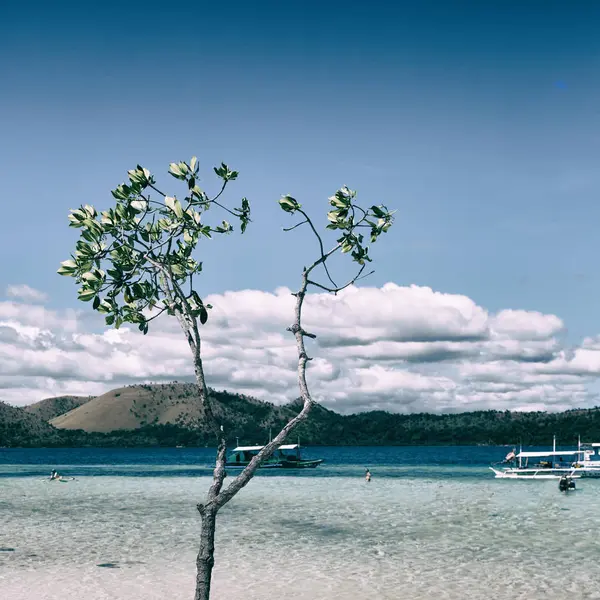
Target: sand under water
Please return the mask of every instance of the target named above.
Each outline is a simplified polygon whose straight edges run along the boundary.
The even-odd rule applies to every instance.
[[[274,597],[303,600],[461,599],[529,600],[600,599],[600,541],[596,533],[600,524],[600,481],[583,480],[575,493],[561,494],[555,481],[522,482],[497,480],[480,465],[441,465],[413,476],[410,466],[370,466],[374,479],[367,485],[357,459],[356,465],[323,465],[311,474],[258,476],[219,514],[213,592],[214,600],[263,600]],[[66,483],[48,482],[42,475],[47,465],[2,465],[0,469],[0,598],[14,600],[113,600],[192,599],[200,521],[194,505],[204,495],[210,480],[204,471],[194,477],[185,465],[124,465],[117,476],[105,465],[70,468],[77,480]]]

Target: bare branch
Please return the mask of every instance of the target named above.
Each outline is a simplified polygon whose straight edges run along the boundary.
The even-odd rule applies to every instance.
[[[163,198],[167,196],[167,195],[158,189],[151,183],[149,183],[148,186],[149,187],[158,193],[159,195],[163,196]]]
[[[308,285],[308,275],[311,269],[325,261],[330,255],[338,249],[339,244],[327,253],[321,252],[321,257],[314,262],[309,269],[304,268],[300,289],[294,294],[296,298],[295,315],[294,324],[288,329],[295,334],[298,357],[298,381],[300,392],[303,402],[303,407],[299,414],[288,422],[276,437],[259,452],[236,478],[231,482],[227,488],[218,495],[215,502],[217,509],[221,507],[237,494],[252,478],[259,467],[285,440],[290,433],[303,421],[307,418],[314,403],[309,392],[306,380],[306,364],[310,360],[307,355],[304,343],[304,336],[313,337],[305,332],[302,327],[302,308]]]
[[[215,507],[220,508],[230,500],[244,487],[248,484],[261,464],[272,455],[275,450],[281,446],[291,432],[302,422],[308,417],[309,412],[313,404],[313,400],[305,402],[303,408],[299,414],[287,423],[277,436],[262,449],[258,454],[254,456],[250,462],[238,476],[230,483],[228,487],[219,494],[215,501]]]
[[[146,318],[146,323],[148,323],[154,320],[160,316],[166,311],[169,309],[166,306],[160,310],[157,314],[147,319]]]
[[[285,232],[288,232],[293,230],[298,227],[304,224],[308,223],[308,220],[303,220],[305,221],[300,222],[293,226],[288,228],[283,228],[284,233]]]
[[[216,205],[227,212],[228,213],[237,218],[239,218],[240,214],[235,212],[223,205],[219,203],[214,200],[209,201],[209,202]]]
[[[314,334],[307,332],[303,329],[302,328],[298,328],[296,324],[292,325],[294,326],[288,327],[287,326],[286,330],[295,334],[298,330],[303,336],[313,339],[316,339],[316,334]]]
[[[223,426],[220,426],[219,442],[217,451],[216,464],[213,474],[213,482],[208,493],[208,499],[209,503],[215,504],[221,491],[224,479],[226,475],[225,468],[227,446]]]
[[[309,225],[312,230],[318,241],[321,255],[322,263],[325,271],[331,283],[335,286],[337,285],[331,276],[328,270],[327,266],[325,262],[326,258],[325,255],[323,242],[321,237],[308,215],[301,209],[297,210],[305,217],[306,221]]]
[[[361,276],[362,273],[366,265],[362,265],[362,266],[357,275],[351,280],[344,285],[339,287],[333,288],[329,288],[317,282],[308,279],[308,284],[316,287],[328,292],[336,294],[346,288],[352,285],[357,281],[365,278],[373,274],[374,270]]]
[[[223,426],[219,424],[214,414],[212,404],[203,369],[201,354],[201,339],[196,318],[193,314],[187,298],[179,285],[168,270],[170,277],[170,281],[174,290],[170,290],[168,282],[166,286],[172,301],[172,293],[175,292],[181,302],[185,315],[179,310],[174,311],[182,328],[188,337],[188,343],[191,337],[190,328],[195,343],[190,345],[194,355],[194,363],[196,379],[200,394],[200,399],[208,425],[213,429],[218,441],[216,464],[213,475],[213,481],[208,494],[209,502],[214,503],[221,490],[226,473],[225,466],[227,447],[226,437]]]
[[[169,303],[169,306],[173,311],[186,337],[191,350],[194,356],[195,361],[200,351],[199,344],[196,343],[197,341],[193,335],[190,325],[182,311],[175,309],[176,305],[173,291],[170,286],[174,283],[172,279],[172,274],[163,266],[149,259],[148,259],[150,263],[154,265],[160,271],[161,275],[160,280],[163,291]]]
[[[208,201],[212,203],[214,203],[220,206],[216,201],[223,193],[227,185],[228,181],[225,180],[222,185],[221,189],[218,193],[213,199],[209,199]]]

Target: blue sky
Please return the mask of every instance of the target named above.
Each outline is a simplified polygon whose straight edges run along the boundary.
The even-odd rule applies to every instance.
[[[125,179],[127,169],[141,163],[167,182],[167,163],[198,155],[210,189],[212,166],[223,160],[241,172],[229,198],[249,197],[255,218],[246,235],[212,243],[202,249],[205,265],[202,293],[250,288],[264,290],[297,285],[299,268],[309,256],[303,235],[282,234],[280,226],[291,224],[275,205],[281,193],[291,193],[315,214],[326,213],[326,198],[344,183],[369,202],[384,202],[398,210],[398,222],[375,254],[377,271],[368,284],[416,284],[451,294],[463,294],[492,312],[508,308],[555,313],[565,322],[570,342],[600,332],[599,201],[600,104],[600,4],[592,2],[518,1],[480,2],[315,3],[188,3],[179,5],[54,3],[3,6],[0,22],[0,76],[2,83],[0,122],[0,165],[3,193],[0,241],[4,257],[0,287],[23,282],[49,294],[51,308],[77,307],[73,283],[54,275],[59,262],[67,258],[76,239],[66,220],[68,209],[87,202],[103,208],[110,202],[109,190]]]

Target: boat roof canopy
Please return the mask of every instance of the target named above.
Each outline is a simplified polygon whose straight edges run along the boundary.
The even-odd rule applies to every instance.
[[[579,451],[533,451],[531,452],[520,452],[517,457],[538,457],[561,456],[571,456],[576,455],[582,453]]]
[[[251,451],[262,450],[265,446],[239,446],[233,449],[234,452],[239,451]],[[286,450],[292,450],[298,448],[298,444],[289,444],[287,445],[282,445],[277,449]]]

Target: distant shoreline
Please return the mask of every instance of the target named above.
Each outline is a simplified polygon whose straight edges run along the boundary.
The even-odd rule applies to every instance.
[[[92,447],[119,448],[212,447],[214,438],[201,413],[195,385],[174,382],[167,384],[145,384],[116,389],[94,398],[67,396],[52,398],[20,408],[0,402],[0,447],[17,448],[81,448]],[[575,445],[579,435],[583,441],[600,441],[600,408],[580,409],[556,413],[540,412],[480,411],[440,414],[423,413],[401,414],[377,410],[344,416],[317,404],[308,417],[288,438],[296,443],[299,438],[303,446],[322,447],[398,446],[403,447],[440,446],[549,446],[555,434],[561,445]],[[211,390],[214,407],[228,434],[229,444],[265,444],[269,438],[269,431],[278,432],[301,409],[298,399],[286,405],[276,405],[243,395]]]

